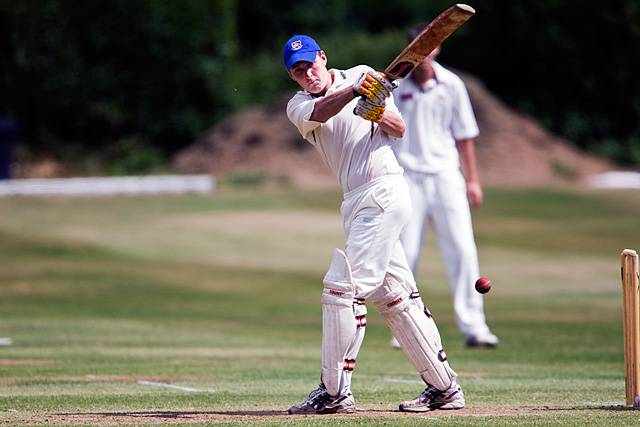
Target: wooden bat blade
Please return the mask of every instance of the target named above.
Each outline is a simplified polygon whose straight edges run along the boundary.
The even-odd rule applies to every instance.
[[[393,80],[404,78],[412,71],[414,67],[418,64],[446,39],[465,23],[475,12],[473,8],[465,4],[457,4],[447,9],[439,15],[413,40],[404,49],[389,65],[385,70],[384,73],[388,79]]]

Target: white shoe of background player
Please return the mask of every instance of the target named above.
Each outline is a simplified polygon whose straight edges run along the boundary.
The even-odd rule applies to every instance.
[[[485,333],[476,335],[468,336],[465,343],[467,347],[478,347],[493,348],[497,347],[499,341],[498,337],[490,332]]]

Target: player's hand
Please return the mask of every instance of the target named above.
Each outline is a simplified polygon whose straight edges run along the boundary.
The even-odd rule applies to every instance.
[[[380,105],[373,103],[367,98],[360,98],[354,110],[354,114],[355,114],[367,120],[379,123],[382,119],[385,109],[384,104]]]
[[[481,206],[483,202],[483,191],[479,181],[468,181],[467,184],[467,197],[471,208],[477,208]]]
[[[364,96],[373,103],[377,105],[384,105],[386,100],[391,94],[394,88],[393,84],[381,73],[374,71],[369,71],[363,73],[353,86],[353,91],[356,96]]]

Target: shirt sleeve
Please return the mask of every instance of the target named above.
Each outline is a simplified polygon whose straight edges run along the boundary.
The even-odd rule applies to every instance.
[[[289,119],[297,128],[303,138],[309,140],[308,135],[314,130],[319,127],[321,123],[309,119],[314,109],[316,101],[320,98],[312,98],[308,95],[298,93],[290,100],[287,106],[287,115]]]
[[[467,90],[461,79],[452,85],[453,99],[453,118],[451,126],[451,131],[455,140],[461,140],[475,138],[479,135],[479,130]]]
[[[396,113],[402,117],[402,116],[395,101],[395,99],[393,93],[391,95],[386,101],[385,109],[393,112]]]

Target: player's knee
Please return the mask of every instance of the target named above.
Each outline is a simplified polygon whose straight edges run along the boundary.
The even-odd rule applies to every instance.
[[[411,303],[410,293],[396,280],[387,276],[380,287],[372,294],[371,299],[382,315],[392,312],[400,312],[406,310]]]
[[[339,249],[335,249],[330,267],[323,280],[324,287],[322,301],[325,304],[329,304],[347,306],[352,306],[354,299],[355,289],[352,278],[351,269],[345,253]]]

